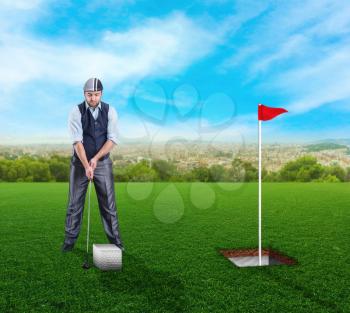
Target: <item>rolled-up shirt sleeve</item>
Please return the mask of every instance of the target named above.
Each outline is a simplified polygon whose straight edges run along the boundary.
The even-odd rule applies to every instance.
[[[81,122],[81,114],[79,110],[78,106],[75,106],[70,112],[68,119],[68,126],[69,134],[73,145],[77,142],[82,142],[83,138],[83,132]]]
[[[116,144],[118,145],[119,144],[118,133],[118,116],[117,112],[114,107],[110,106],[109,108],[108,117],[107,139],[111,140],[112,141]]]

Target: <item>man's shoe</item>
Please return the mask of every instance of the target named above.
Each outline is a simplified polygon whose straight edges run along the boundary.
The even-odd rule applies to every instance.
[[[61,252],[67,252],[72,251],[73,247],[74,249],[74,244],[70,244],[64,243],[62,246],[61,250],[63,251]]]

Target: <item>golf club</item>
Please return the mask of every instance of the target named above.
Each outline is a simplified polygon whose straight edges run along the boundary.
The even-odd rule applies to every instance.
[[[90,207],[91,189],[91,185],[92,179],[89,179],[89,183],[88,190],[89,188],[88,195],[88,214],[87,231],[86,248],[85,262],[83,263],[82,268],[86,270],[88,270],[90,267],[88,258],[89,240],[90,221]]]

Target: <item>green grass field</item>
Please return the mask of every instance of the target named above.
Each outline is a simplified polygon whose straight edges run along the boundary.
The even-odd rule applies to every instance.
[[[297,266],[278,266],[255,268],[236,268],[218,252],[217,248],[234,248],[257,247],[257,184],[245,184],[239,189],[227,192],[214,184],[208,184],[216,194],[214,206],[202,210],[192,204],[189,183],[177,183],[175,188],[158,202],[158,195],[170,184],[166,183],[156,183],[151,194],[146,200],[136,200],[129,195],[128,188],[135,188],[141,195],[151,184],[116,184],[118,211],[123,242],[127,250],[123,255],[123,269],[119,272],[102,272],[95,268],[85,271],[81,268],[85,248],[86,218],[74,251],[63,255],[60,250],[64,235],[64,226],[68,189],[68,183],[0,183],[1,241],[0,312],[177,312],[350,312],[350,185],[343,183],[272,183],[263,185],[263,235],[265,248],[270,246],[298,260]],[[95,194],[93,189],[91,243],[107,243],[100,219]],[[185,202],[182,218],[172,223],[161,222],[157,216],[161,215],[175,203],[180,203]],[[196,195],[204,201],[208,192]],[[158,212],[154,212],[156,202]]]

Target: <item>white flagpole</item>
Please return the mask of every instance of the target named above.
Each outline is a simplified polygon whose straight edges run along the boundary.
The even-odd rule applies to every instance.
[[[262,239],[261,232],[261,191],[261,120],[259,120],[258,122],[258,126],[259,132],[258,130],[259,136],[259,164],[258,168],[259,182],[259,266],[263,265],[262,264],[262,248],[261,244]]]

